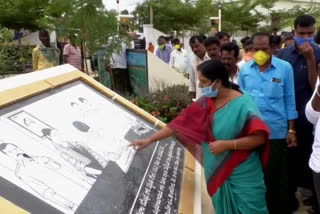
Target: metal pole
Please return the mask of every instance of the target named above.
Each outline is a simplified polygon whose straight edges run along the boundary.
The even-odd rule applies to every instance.
[[[221,1],[219,1],[218,6],[218,10],[219,16],[218,14],[219,20],[219,32],[221,32],[221,25],[222,21],[221,23],[222,16],[221,11],[222,5]]]
[[[119,4],[120,0],[116,0],[117,4],[117,14],[118,12],[117,20],[117,28],[119,31],[120,23],[120,5]]]
[[[153,24],[153,9],[152,5],[153,1],[151,0],[150,1],[150,24]]]

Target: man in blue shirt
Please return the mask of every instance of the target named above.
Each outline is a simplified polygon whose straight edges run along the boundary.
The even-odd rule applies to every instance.
[[[295,193],[297,189],[297,186],[307,187],[308,188],[313,189],[312,172],[308,166],[308,161],[312,151],[313,136],[312,132],[313,128],[312,124],[307,121],[305,114],[305,108],[308,101],[311,97],[314,89],[317,77],[317,65],[320,61],[320,50],[313,42],[315,31],[315,19],[311,16],[307,15],[303,15],[296,18],[294,25],[295,44],[279,51],[278,57],[290,63],[294,70],[295,91],[296,99],[296,105],[298,113],[298,118],[295,122],[297,138],[297,147],[289,149],[288,156],[288,161],[290,162],[289,169],[289,203],[291,207],[291,211],[297,210],[297,201],[295,197]]]
[[[293,71],[289,63],[272,56],[270,41],[270,35],[266,33],[257,33],[252,37],[254,54],[254,59],[243,66],[240,72],[238,83],[242,89],[253,97],[261,113],[264,120],[268,126],[271,132],[269,163],[265,171],[265,181],[267,189],[266,199],[270,214],[277,213],[288,213],[288,180],[286,171],[287,169],[287,147],[296,147],[296,139],[294,127],[294,121],[297,117],[295,102]]]

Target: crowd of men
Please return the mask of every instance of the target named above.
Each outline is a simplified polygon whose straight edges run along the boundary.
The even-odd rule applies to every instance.
[[[312,197],[305,199],[304,204],[313,206],[313,213],[319,213],[319,204],[316,196],[320,197],[320,144],[314,143],[314,136],[320,135],[320,133],[314,133],[314,126],[318,120],[319,114],[312,124],[306,114],[306,107],[313,94],[315,89],[318,90],[316,85],[318,77],[318,63],[320,63],[320,49],[317,45],[319,35],[315,37],[315,25],[316,21],[312,16],[303,15],[296,18],[293,32],[284,32],[280,35],[272,35],[268,33],[259,32],[250,37],[246,37],[241,40],[241,50],[235,41],[230,41],[230,35],[224,32],[218,32],[215,36],[209,37],[198,35],[192,36],[189,42],[192,52],[188,57],[178,39],[172,39],[171,44],[163,37],[159,37],[155,55],[178,71],[186,73],[189,79],[189,96],[195,101],[202,96],[197,77],[197,67],[203,62],[209,60],[220,60],[228,70],[231,82],[240,86],[241,91],[249,94],[254,98],[255,102],[271,132],[270,141],[270,153],[268,166],[264,171],[267,190],[266,197],[269,213],[291,213],[298,209],[299,204],[296,197],[297,187],[312,191]],[[316,110],[316,106],[309,104],[309,113],[320,114]],[[320,98],[316,90],[314,97]]]
[[[308,120],[305,113],[306,105],[313,95],[318,77],[318,64],[320,60],[320,49],[314,41],[316,19],[307,15],[303,15],[296,18],[293,33],[283,33],[280,37],[261,32],[255,33],[251,38],[246,37],[241,40],[242,51],[235,42],[230,42],[230,36],[226,33],[220,32],[214,37],[205,38],[200,35],[193,36],[189,41],[193,54],[188,59],[188,64],[187,68],[190,82],[189,89],[190,96],[196,101],[201,95],[201,91],[198,86],[197,77],[197,66],[208,59],[220,60],[229,71],[230,81],[239,85],[242,91],[249,94],[254,98],[255,102],[271,132],[270,141],[270,153],[268,166],[264,172],[267,191],[266,196],[269,213],[291,213],[298,209],[298,202],[295,194],[299,186],[312,191],[313,196],[303,202],[312,206],[315,213],[319,212],[316,196],[320,197],[320,146],[315,143],[312,151],[312,146],[314,141],[313,126]],[[315,96],[319,96],[317,91]]]

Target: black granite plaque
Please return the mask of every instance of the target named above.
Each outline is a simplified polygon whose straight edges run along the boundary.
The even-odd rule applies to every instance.
[[[90,161],[92,169],[101,171],[83,199],[76,209],[64,212],[51,205],[37,195],[29,193],[27,188],[24,189],[19,186],[19,182],[12,182],[0,173],[0,196],[8,200],[33,214],[55,214],[66,213],[89,214],[115,214],[113,213],[161,214],[178,213],[179,204],[184,164],[184,148],[176,139],[168,138],[168,139],[155,143],[144,150],[135,153],[130,165],[125,173],[115,161],[109,161],[105,167],[99,169],[99,161],[96,161],[83,147],[72,144],[68,149],[85,157]],[[62,92],[83,83],[77,82],[54,90],[13,105],[4,109],[0,109],[0,117],[5,117],[9,120],[11,119],[7,115],[14,111],[21,113],[20,109],[39,101]],[[133,127],[128,130],[124,136],[119,136],[130,142],[137,139],[143,139],[155,133],[158,129],[144,129],[153,126],[130,112],[136,120],[139,120],[140,127]],[[88,86],[88,90],[94,91],[97,95],[105,99],[122,110],[127,112],[129,111],[118,104],[109,100],[108,98]],[[44,190],[46,194],[39,194],[44,197],[60,198],[51,191]],[[42,135],[36,132],[34,133],[21,132],[21,134],[29,134],[29,136],[44,138],[50,136]],[[32,161],[33,156],[28,154],[24,154],[23,158]],[[45,130],[50,129],[50,124],[41,121],[41,125],[47,127]],[[0,153],[0,157],[6,158],[7,153]],[[62,187],[67,189],[70,188],[62,183]],[[27,137],[24,144],[28,144]],[[106,123],[112,123],[112,121],[106,121]],[[1,165],[7,165],[3,161]],[[27,180],[30,181],[30,174]],[[21,181],[27,181],[22,178]],[[28,115],[24,111],[23,114]]]

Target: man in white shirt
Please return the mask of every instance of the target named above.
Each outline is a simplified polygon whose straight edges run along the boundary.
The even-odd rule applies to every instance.
[[[192,58],[195,58],[195,54],[192,52],[187,56],[187,68],[186,70],[187,76],[186,76],[189,80],[189,75],[192,69],[192,67],[191,62],[192,64],[194,59]]]
[[[170,56],[169,66],[181,73],[186,74],[187,66],[187,58],[186,53],[184,49],[182,49],[180,42],[178,38],[176,38],[172,40],[172,44],[174,48]]]
[[[246,64],[248,62],[253,59],[253,47],[252,40],[250,39],[246,41],[243,46],[243,50],[244,52],[243,57],[241,61],[237,63],[237,65],[240,71],[242,67],[242,66]]]
[[[235,83],[233,84],[238,84],[239,70],[238,65],[237,67],[237,62],[239,54],[239,49],[238,45],[232,42],[226,44],[221,47],[221,61],[225,66],[228,69],[229,73],[230,82]]]
[[[219,38],[215,36],[211,36],[213,37],[209,37],[205,40],[204,45],[205,45],[208,56],[213,60],[221,60],[220,43]]]
[[[129,82],[129,75],[127,67],[127,62],[126,55],[127,45],[124,41],[121,44],[121,51],[118,53],[113,53],[111,58],[110,61],[111,65],[106,65],[106,68],[109,73],[110,71],[112,82],[112,89],[118,93],[122,95],[127,95],[131,93],[131,88]]]
[[[200,98],[202,94],[201,95],[201,91],[199,87],[199,81],[197,77],[197,67],[202,63],[210,59],[211,58],[207,55],[205,46],[204,45],[204,40],[205,40],[202,36],[198,35],[195,35],[190,38],[189,43],[191,47],[193,54],[194,52],[195,57],[193,57],[190,63],[189,72],[189,78],[190,82],[189,87],[189,95],[193,100],[194,101]]]
[[[320,206],[320,119],[320,91],[319,80],[318,78],[314,93],[312,97],[308,103],[307,103],[305,112],[306,114],[307,119],[314,125],[314,142],[312,148],[312,153],[309,160],[309,166],[312,170],[313,172],[313,176],[315,191],[316,193],[319,206]]]

